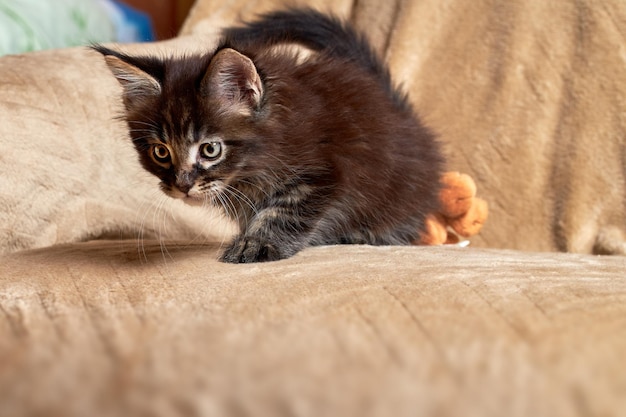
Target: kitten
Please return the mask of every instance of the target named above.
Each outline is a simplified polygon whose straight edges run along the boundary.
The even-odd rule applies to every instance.
[[[405,245],[413,243],[423,230],[426,215],[436,210],[444,161],[436,138],[418,119],[404,95],[393,86],[389,74],[364,37],[336,19],[308,9],[291,9],[262,16],[260,20],[242,27],[227,29],[217,50],[203,55],[174,58],[130,56],[97,45],[93,47],[105,56],[106,62],[122,85],[127,125],[143,166],[161,180],[161,188],[168,195],[192,204],[217,204],[239,224],[240,231],[221,256],[222,261],[236,263],[271,261],[290,257],[309,245],[341,244]],[[272,47],[285,43],[299,43],[314,51],[306,58]]]

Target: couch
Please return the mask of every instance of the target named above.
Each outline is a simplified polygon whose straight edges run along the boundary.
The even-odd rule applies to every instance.
[[[120,118],[120,88],[99,55],[83,47],[0,57],[0,416],[37,416],[617,416],[626,415],[626,161],[625,6],[617,0],[595,3],[591,0],[542,2],[481,0],[397,0],[388,2],[311,0],[298,2],[343,16],[366,32],[415,106],[444,143],[450,168],[471,174],[491,208],[488,223],[467,249],[455,246],[370,247],[358,245],[308,248],[289,260],[263,264],[233,265],[217,262],[218,253],[235,229],[217,212],[205,212],[166,198],[158,191],[157,180],[141,170]],[[212,48],[220,27],[285,4],[279,0],[233,1],[198,0],[178,37],[162,43],[118,46],[141,54],[191,53]]]

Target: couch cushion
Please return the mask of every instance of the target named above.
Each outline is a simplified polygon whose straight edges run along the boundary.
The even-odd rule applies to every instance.
[[[626,362],[623,355],[626,350],[626,258],[459,249],[448,247],[380,247],[354,246],[311,248],[285,261],[253,265],[233,265],[216,262],[218,246],[126,242],[82,243],[0,256],[0,414],[9,416],[46,415],[80,416],[91,415],[374,416],[619,416],[626,410]]]
[[[119,112],[119,88],[99,56],[81,48],[0,59],[0,249],[4,251],[86,239],[96,235],[135,236],[144,229],[144,239],[65,244],[0,256],[0,415],[127,416],[217,415],[464,416],[620,416],[626,408],[625,316],[626,300],[626,258],[454,248],[349,246],[310,248],[287,260],[270,264],[228,265],[216,261],[221,244],[197,244],[205,241],[222,242],[220,221],[163,199],[164,211],[155,207],[156,181],[140,169],[121,122],[110,119]],[[337,11],[366,27],[391,64],[395,75],[406,82],[415,102],[448,141],[454,167],[472,173],[496,210],[478,245],[552,249],[574,236],[594,236],[602,224],[623,225],[623,212],[614,200],[624,189],[614,154],[581,140],[581,134],[594,129],[618,155],[624,142],[614,141],[624,122],[606,103],[622,108],[620,86],[606,76],[621,75],[616,52],[624,41],[613,35],[624,11],[610,2],[583,12],[585,1],[536,4],[517,2],[449,2],[353,2]],[[165,53],[210,49],[216,28],[271,3],[260,2],[200,2],[194,11],[207,7],[217,13],[191,37],[164,44],[137,47]],[[582,235],[567,222],[556,228],[557,214],[571,206],[592,214]],[[565,157],[571,152],[577,164],[587,154],[592,165],[604,160],[603,170],[568,174]],[[576,198],[607,190],[605,197],[576,205]],[[577,194],[560,201],[547,184]],[[585,28],[563,48],[564,35],[551,26],[571,36],[573,28]],[[159,235],[185,239],[179,244],[149,239]],[[606,88],[593,91],[580,83],[606,83]],[[616,23],[597,24],[608,11]],[[563,94],[557,118],[553,95]],[[605,110],[612,123],[599,125]],[[541,149],[535,160],[526,148]],[[591,108],[590,97],[597,99],[598,112]],[[536,99],[522,92],[535,87]],[[554,22],[544,22],[547,6]],[[560,48],[547,48],[552,36]],[[204,225],[206,233],[190,243]],[[606,189],[610,174],[615,188]]]
[[[476,3],[413,2],[406,0],[375,7],[370,1],[352,3],[316,2],[311,4],[350,19],[368,34],[376,48],[384,54],[396,79],[404,85],[417,109],[441,135],[450,157],[450,168],[470,173],[478,182],[479,193],[491,204],[490,219],[474,245],[529,250],[564,250],[580,252],[626,253],[626,171],[624,162],[626,123],[618,112],[626,103],[626,91],[622,82],[626,69],[618,52],[625,46],[616,23],[626,19],[626,11],[613,1],[598,9],[568,0],[536,7],[520,0],[497,6],[491,1]],[[156,196],[154,179],[129,193],[139,183],[127,184],[143,174],[132,158],[122,124],[109,122],[119,111],[119,89],[97,55],[78,49],[0,58],[0,136],[5,156],[0,159],[0,252],[85,239],[107,233],[139,234],[137,210]],[[246,2],[218,2],[199,0],[182,32],[195,37],[176,40],[168,51],[210,50],[219,27],[281,4],[279,0],[251,5]],[[150,235],[158,228],[174,230],[156,223],[143,229]],[[43,163],[33,156],[45,148],[47,152]],[[138,50],[158,50],[162,45],[148,45]],[[179,224],[194,215],[187,209],[188,214],[175,221]],[[143,219],[161,218],[142,214]]]

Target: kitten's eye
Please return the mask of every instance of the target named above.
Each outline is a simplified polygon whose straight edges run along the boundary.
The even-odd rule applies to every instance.
[[[206,143],[201,146],[200,151],[202,157],[206,159],[213,160],[217,159],[221,156],[222,152],[222,147],[221,143],[217,142],[209,142],[211,143]]]
[[[156,163],[165,164],[170,162],[170,152],[167,146],[160,144],[156,144],[152,146],[152,156]]]

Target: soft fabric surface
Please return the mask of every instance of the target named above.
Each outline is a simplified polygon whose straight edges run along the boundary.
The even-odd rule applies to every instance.
[[[310,249],[286,261],[253,265],[232,265],[215,262],[218,247],[168,244],[165,252],[158,243],[105,242],[63,246],[0,257],[0,416],[42,415],[77,416],[95,415],[146,416],[513,416],[622,416],[626,410],[626,325],[626,258],[424,247],[331,247]]]
[[[476,179],[480,195],[490,203],[490,219],[474,245],[497,248],[626,254],[626,121],[621,110],[626,107],[626,66],[623,59],[624,39],[617,28],[626,25],[626,7],[618,0],[603,3],[603,7],[584,7],[585,2],[562,0],[539,6],[521,0],[510,2],[419,1],[399,0],[382,7],[376,2],[310,2],[317,7],[345,17],[366,33],[391,66],[393,77],[404,85],[419,112],[440,135],[450,157],[450,169],[466,172]],[[97,55],[77,49],[0,59],[0,140],[5,151],[0,161],[0,252],[82,240],[120,229],[135,235],[141,233],[137,215],[145,217],[146,201],[155,201],[155,182],[139,169],[121,122],[110,120],[119,114],[119,88]],[[135,48],[145,53],[175,53],[210,49],[218,28],[281,5],[279,1],[226,2],[198,1],[182,33],[205,38],[181,38],[165,46],[149,45]],[[177,218],[179,207],[171,212]]]
[[[494,416],[622,416],[626,414],[626,257],[537,252],[541,251],[624,252],[626,152],[624,34],[626,6],[620,1],[562,0],[549,2],[440,0],[331,2],[310,0],[307,4],[336,12],[366,30],[421,113],[440,134],[450,156],[450,167],[475,177],[480,195],[491,204],[490,220],[470,248],[342,246],[307,249],[292,259],[269,264],[229,265],[216,262],[220,246],[233,230],[217,214],[186,207],[161,195],[154,178],[141,171],[119,116],[121,90],[98,54],[79,48],[0,58],[0,332],[0,416]],[[211,48],[218,27],[272,8],[279,0],[231,1],[199,0],[180,37],[168,43],[124,46],[141,53],[186,53]],[[99,236],[118,240],[82,242]]]

